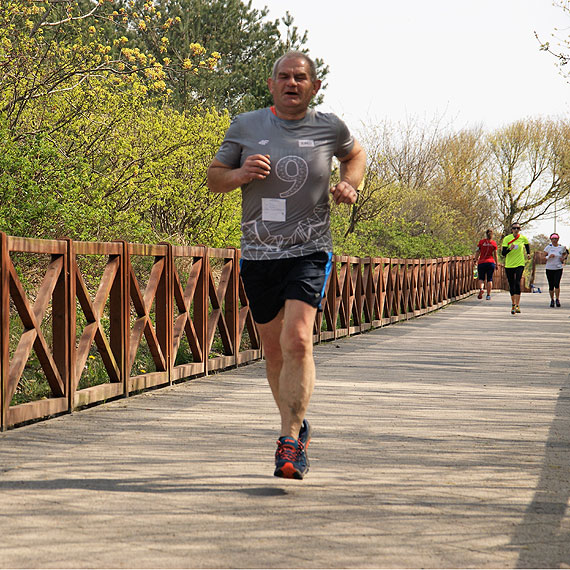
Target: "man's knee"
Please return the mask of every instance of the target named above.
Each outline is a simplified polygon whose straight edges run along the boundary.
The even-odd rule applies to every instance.
[[[312,355],[313,343],[312,334],[312,330],[309,331],[304,328],[299,327],[292,330],[284,330],[281,339],[281,347],[283,354],[285,357],[297,359]]]
[[[280,343],[284,358],[291,358],[298,360],[312,355],[313,339],[313,329],[316,311],[317,309],[299,300],[287,300],[285,307],[283,327],[280,336]]]

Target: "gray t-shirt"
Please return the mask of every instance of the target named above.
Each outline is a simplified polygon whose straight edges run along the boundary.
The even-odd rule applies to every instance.
[[[330,232],[329,188],[333,155],[342,158],[353,149],[354,140],[344,122],[335,115],[309,109],[304,119],[292,121],[280,119],[268,108],[237,115],[232,122],[216,157],[222,164],[238,169],[249,155],[257,154],[270,155],[271,171],[266,179],[254,181],[242,186],[242,237],[241,241],[242,257],[249,260],[273,259],[297,257],[320,251],[332,252],[332,240]]]

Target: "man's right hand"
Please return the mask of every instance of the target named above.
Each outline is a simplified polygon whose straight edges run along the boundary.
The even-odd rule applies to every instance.
[[[268,176],[271,170],[270,163],[270,155],[255,154],[248,156],[241,167],[235,168],[229,166],[214,158],[208,169],[208,186],[211,191],[217,193],[227,193],[255,180],[263,180]]]
[[[269,175],[271,170],[270,155],[255,154],[247,157],[244,163],[240,168],[240,177],[243,181],[242,184],[248,183],[254,180],[263,180]]]

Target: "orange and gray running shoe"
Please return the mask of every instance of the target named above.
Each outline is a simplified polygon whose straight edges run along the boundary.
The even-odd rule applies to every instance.
[[[280,437],[277,443],[278,447],[275,456],[275,462],[276,466],[274,475],[278,477],[297,479],[303,479],[309,469],[309,460],[306,451],[308,445],[310,441],[311,428],[308,422],[305,419],[300,429],[298,441],[288,436]]]

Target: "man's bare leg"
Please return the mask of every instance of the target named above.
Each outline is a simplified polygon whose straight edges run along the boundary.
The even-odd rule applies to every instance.
[[[283,357],[280,344],[280,338],[282,329],[284,309],[282,309],[272,321],[262,324],[256,322],[256,326],[259,332],[263,349],[266,365],[266,373],[273,397],[281,413],[279,400],[278,396],[279,392],[279,379],[283,362]]]
[[[286,301],[285,305],[275,319],[265,324],[258,325],[265,354],[268,381],[281,416],[281,436],[289,436],[297,439],[315,384],[315,368],[313,356],[313,329],[316,312],[315,308],[301,301],[292,299]]]

